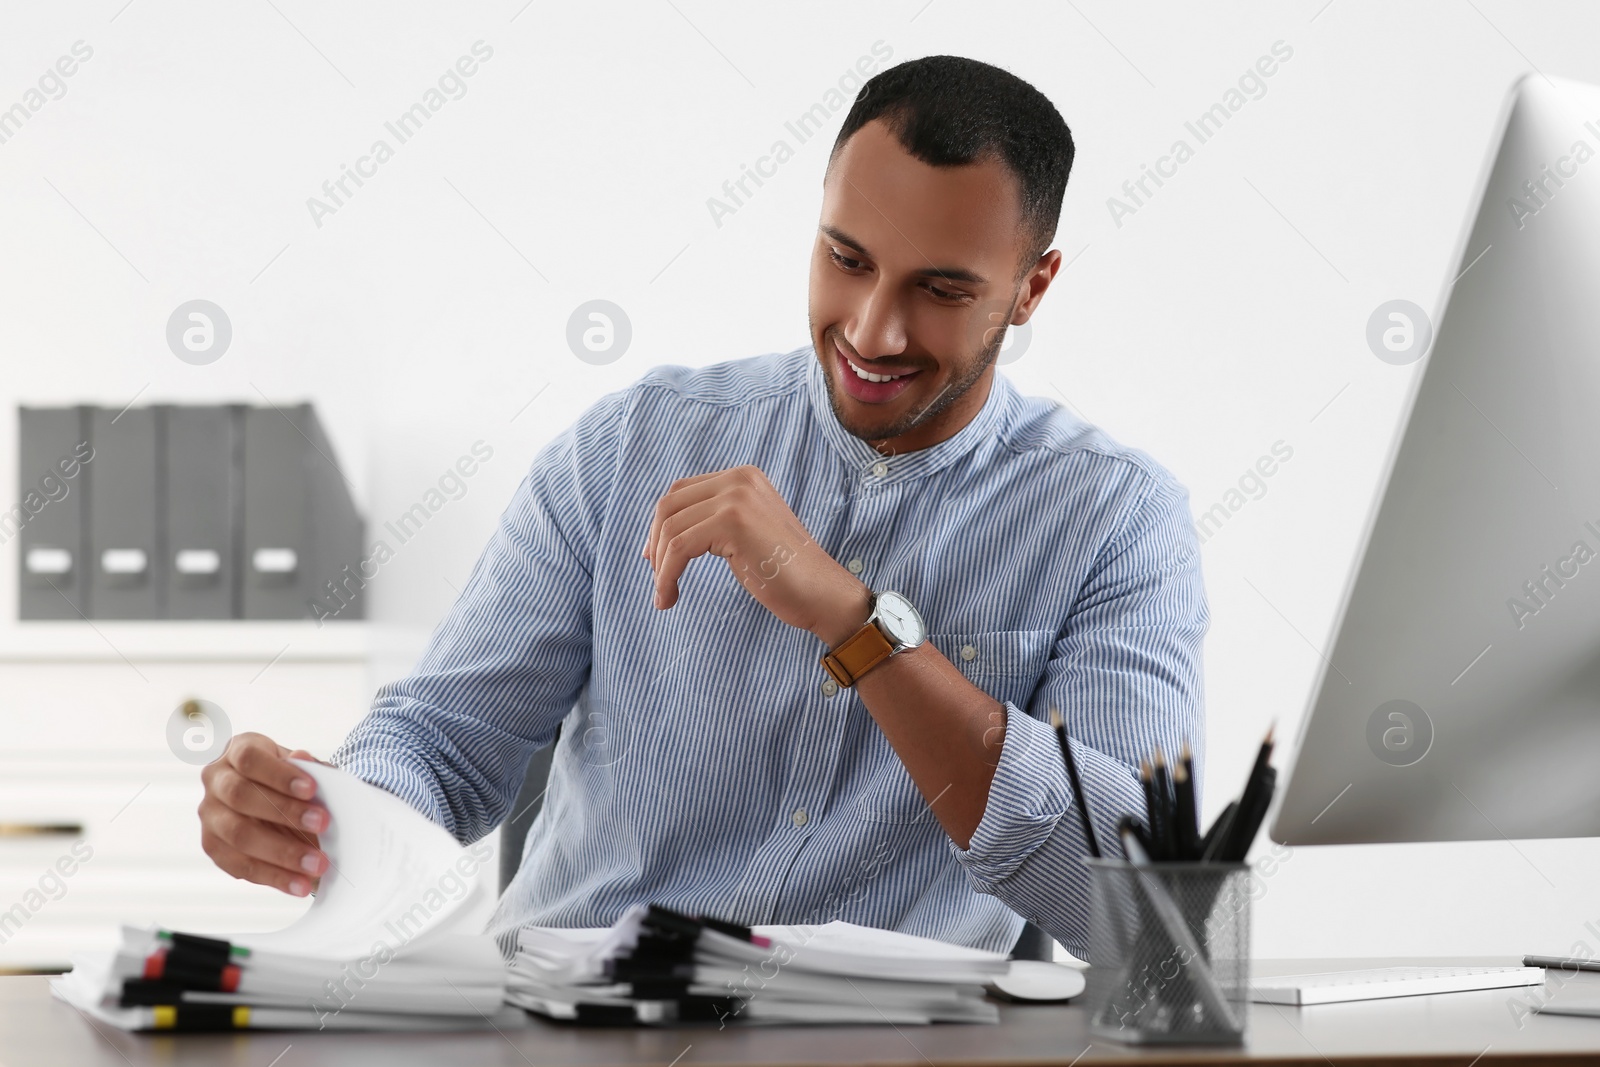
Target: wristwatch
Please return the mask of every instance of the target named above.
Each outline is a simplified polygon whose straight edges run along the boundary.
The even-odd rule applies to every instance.
[[[892,590],[873,593],[871,612],[867,621],[858,631],[821,658],[820,662],[840,686],[850,688],[868,672],[892,655],[922,644],[927,635],[925,624],[917,610],[906,597]]]

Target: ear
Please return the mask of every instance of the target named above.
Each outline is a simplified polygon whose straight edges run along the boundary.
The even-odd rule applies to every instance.
[[[1062,255],[1059,250],[1051,249],[1042,255],[1025,276],[1020,287],[1024,295],[1010,321],[1010,325],[1022,325],[1030,319],[1062,265]]]

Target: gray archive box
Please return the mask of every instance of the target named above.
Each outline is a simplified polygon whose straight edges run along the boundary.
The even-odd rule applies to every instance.
[[[242,618],[250,619],[361,619],[365,613],[364,581],[360,577],[362,523],[331,446],[310,404],[250,408],[244,413],[243,482]]]
[[[89,438],[88,408],[18,408],[19,467],[16,504],[0,515],[0,539],[18,541],[18,618],[25,620],[81,619],[88,616],[87,543],[84,510],[94,453]]]
[[[243,506],[243,406],[212,406],[174,406],[165,408],[164,452],[166,588],[166,619],[223,619],[239,617],[239,545]]]
[[[160,453],[162,420],[157,410],[149,407],[118,410],[91,408],[89,438],[95,454],[87,508],[90,619],[154,619],[162,617],[165,565],[160,533],[162,497]]]

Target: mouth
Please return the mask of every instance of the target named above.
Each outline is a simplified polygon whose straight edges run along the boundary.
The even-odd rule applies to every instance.
[[[844,391],[860,402],[874,404],[886,403],[901,393],[921,374],[921,370],[904,370],[896,374],[885,374],[854,362],[835,344],[833,348],[836,359],[839,364],[841,381]]]

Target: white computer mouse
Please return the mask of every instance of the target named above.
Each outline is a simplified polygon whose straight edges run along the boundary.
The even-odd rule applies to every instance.
[[[1056,963],[1030,960],[1012,960],[1008,973],[991,978],[985,986],[990,993],[1004,1000],[1023,1002],[1061,1002],[1081,994],[1087,985],[1083,970]]]

